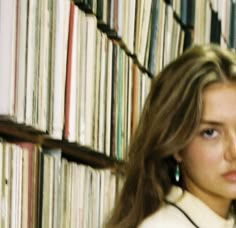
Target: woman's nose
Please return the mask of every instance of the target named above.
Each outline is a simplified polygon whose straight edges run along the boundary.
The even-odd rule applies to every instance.
[[[232,160],[236,160],[236,132],[235,134],[230,136],[227,143],[228,146],[226,148],[225,155],[227,160],[231,161]]]

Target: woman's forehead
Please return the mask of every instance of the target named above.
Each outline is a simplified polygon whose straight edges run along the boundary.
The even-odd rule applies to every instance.
[[[215,83],[210,86],[207,87],[203,92],[203,100],[202,119],[208,119],[217,121],[224,121],[229,120],[236,119],[236,83]]]

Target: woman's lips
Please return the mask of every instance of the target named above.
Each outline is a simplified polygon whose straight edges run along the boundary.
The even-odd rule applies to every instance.
[[[224,174],[223,175],[224,179],[226,179],[228,181],[236,181],[236,169],[235,171],[231,171]]]

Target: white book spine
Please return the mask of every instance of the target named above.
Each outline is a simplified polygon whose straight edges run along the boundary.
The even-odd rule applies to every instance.
[[[5,164],[3,152],[3,144],[1,141],[0,146],[0,181],[1,185],[0,192],[0,224],[2,224],[2,219],[4,216],[4,210],[3,191],[2,185],[4,178],[4,173],[3,168]]]
[[[105,107],[106,99],[105,94],[108,87],[104,87],[105,83],[106,73],[105,69],[106,65],[106,51],[105,47],[106,43],[106,36],[103,34],[101,34],[101,55],[100,63],[101,67],[100,76],[100,98],[99,102],[98,100],[100,109],[99,112],[99,135],[98,133],[99,139],[98,150],[100,151],[104,151],[105,147],[105,139],[104,141],[105,133]]]
[[[3,199],[4,209],[4,216],[2,219],[3,224],[2,222],[4,228],[10,227],[10,212],[11,212],[10,208],[10,204],[11,200],[10,201],[11,196],[10,194],[12,186],[11,175],[12,175],[11,168],[12,153],[11,152],[10,144],[5,144],[4,149],[4,160],[5,164],[4,175],[5,182],[4,180],[4,195]]]
[[[53,96],[52,101],[53,105],[52,112],[53,117],[52,118],[52,123],[51,130],[52,128],[51,136],[57,139],[62,139],[62,133],[64,122],[64,112],[65,92],[66,70],[66,65],[68,38],[69,21],[70,1],[68,0],[58,0],[54,3],[56,3],[56,12],[55,33],[55,46],[54,67],[52,76],[53,78]]]
[[[87,67],[86,66],[86,62],[87,40],[87,36],[86,32],[87,28],[86,14],[85,13],[81,11],[80,13],[81,19],[81,24],[80,45],[81,56],[79,64],[80,64],[80,90],[79,98],[80,96],[79,115],[79,126],[78,139],[79,143],[85,145],[86,139],[85,131],[86,127],[86,123],[85,119],[86,113],[86,99],[85,101],[86,95],[86,71]]]
[[[83,165],[78,165],[78,178],[80,189],[79,187],[78,196],[79,215],[78,213],[79,221],[79,226],[77,227],[83,227],[84,217],[85,217],[84,213],[84,209],[85,201],[84,203],[85,198],[84,197],[85,181],[85,171],[86,167]]]
[[[112,101],[112,43],[109,39],[108,41],[107,52],[107,66],[106,81],[107,79],[106,86],[106,124],[106,128],[105,133],[106,131],[105,146],[105,154],[109,156],[110,156],[111,138],[111,119]]]
[[[1,0],[0,3],[0,51],[0,94],[1,98],[0,107],[0,115],[14,115],[14,97],[15,75],[15,59],[16,37],[16,0],[9,0],[6,2],[5,0]]]
[[[101,171],[100,178],[100,196],[99,211],[99,218],[100,216],[99,226],[102,227],[104,226],[105,217],[104,216],[104,171]]]
[[[97,22],[96,17],[92,15],[88,15],[87,17],[86,15],[87,23],[87,42],[86,49],[87,47],[86,56],[86,74],[85,78],[86,82],[86,92],[85,90],[86,96],[85,101],[86,105],[85,110],[85,127],[86,125],[85,134],[85,145],[90,146],[92,145],[92,140],[93,118],[94,96],[93,91],[94,93],[94,89],[95,61],[95,55],[94,51],[96,46],[96,36]]]
[[[117,33],[119,37],[124,38],[123,35],[124,37],[124,30],[123,32],[124,22],[124,15],[125,13],[123,9],[123,5],[125,4],[123,0],[119,0],[117,4],[118,4],[118,9],[116,9],[117,11],[118,16],[117,21],[118,25],[118,29]]]
[[[136,2],[136,0],[130,0],[129,2],[128,0],[129,7],[129,11],[130,15],[128,15],[127,19],[127,23],[129,24],[127,28],[127,31],[126,31],[128,39],[128,48],[131,53],[135,52],[134,51],[134,38],[135,24]]]
[[[17,59],[16,72],[17,72],[16,76],[17,80],[16,85],[16,94],[17,92],[16,101],[16,114],[17,122],[21,123],[24,122],[25,112],[25,94],[26,88],[25,84],[26,70],[27,62],[26,58],[27,48],[27,14],[28,16],[27,6],[28,0],[20,0],[19,3],[18,26],[18,41],[17,54],[18,52]]]
[[[94,89],[94,114],[93,119],[94,123],[93,132],[93,148],[97,150],[98,150],[99,146],[98,147],[99,135],[99,115],[100,117],[99,109],[100,99],[99,95],[100,81],[100,72],[101,66],[100,62],[101,58],[100,54],[101,52],[101,46],[102,32],[98,30],[97,29],[96,42],[96,62],[95,75],[94,84],[95,82]]]
[[[151,12],[151,0],[145,0],[143,11],[143,16],[140,38],[140,51],[139,60],[141,64],[144,64],[144,60],[146,51],[148,36],[148,31],[150,18]]]
[[[36,0],[32,0],[30,1],[29,2],[29,6],[28,27],[28,32],[27,61],[27,72],[26,93],[26,107],[25,120],[26,124],[33,125],[33,111],[36,112],[38,111],[34,109],[34,98],[35,82],[37,75],[37,71],[36,58],[38,58],[37,53],[37,47],[36,42],[38,31],[37,33],[37,28],[36,24],[37,20],[37,13],[38,1]]]
[[[51,39],[52,21],[51,19],[53,11],[52,7],[51,9],[52,4],[52,0],[41,0],[40,3],[40,38],[39,43],[40,41],[39,56],[39,73],[38,75],[39,79],[39,83],[38,87],[39,91],[39,105],[38,109],[39,114],[38,123],[39,128],[43,131],[47,130],[48,117],[49,99],[49,80],[50,82],[49,64],[51,56],[50,57]]]

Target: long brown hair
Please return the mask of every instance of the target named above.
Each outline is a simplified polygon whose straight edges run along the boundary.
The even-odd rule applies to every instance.
[[[174,177],[176,162],[173,158],[173,154],[183,150],[190,141],[199,124],[202,111],[202,92],[205,87],[215,82],[236,81],[236,55],[229,50],[223,49],[216,45],[200,45],[194,46],[188,49],[178,58],[165,67],[153,81],[151,89],[146,101],[136,132],[131,142],[129,149],[129,159],[127,165],[128,167],[125,182],[121,194],[113,211],[106,225],[107,228],[135,228],[145,218],[152,213],[160,208],[172,185],[177,184]]]

